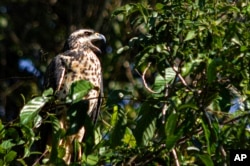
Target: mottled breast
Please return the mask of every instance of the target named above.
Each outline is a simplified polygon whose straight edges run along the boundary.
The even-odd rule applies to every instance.
[[[64,99],[68,93],[70,87],[73,82],[80,80],[87,80],[91,82],[94,86],[94,89],[91,90],[89,94],[96,95],[98,95],[100,89],[101,83],[101,65],[99,60],[97,56],[89,49],[79,49],[77,50],[71,50],[59,55],[63,65],[64,69],[64,74],[62,82],[58,91],[55,95],[60,99]],[[88,96],[85,97],[88,98]]]

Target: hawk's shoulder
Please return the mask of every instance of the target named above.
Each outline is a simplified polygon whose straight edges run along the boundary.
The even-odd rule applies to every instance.
[[[44,89],[53,88],[53,90],[56,90],[60,81],[59,80],[61,79],[63,71],[65,67],[62,60],[62,54],[60,54],[55,57],[54,57],[48,66],[45,74],[44,83]]]

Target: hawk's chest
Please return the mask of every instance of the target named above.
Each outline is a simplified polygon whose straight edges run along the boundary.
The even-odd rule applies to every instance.
[[[78,55],[72,56],[63,56],[62,54],[61,58],[64,70],[63,78],[61,88],[60,87],[58,96],[60,96],[60,98],[64,98],[67,94],[72,83],[79,80],[86,80],[90,81],[93,85],[99,89],[100,88],[101,80],[101,67],[100,62],[96,55],[91,51],[92,52],[77,52]]]

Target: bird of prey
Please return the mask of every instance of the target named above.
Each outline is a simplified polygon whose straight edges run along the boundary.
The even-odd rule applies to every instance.
[[[101,98],[102,93],[103,89],[102,84],[102,71],[100,62],[97,56],[101,54],[101,49],[94,45],[96,41],[103,41],[105,44],[106,40],[105,37],[101,34],[94,31],[90,29],[81,29],[72,33],[67,40],[65,44],[63,52],[53,58],[51,62],[48,66],[45,75],[44,84],[44,88],[46,89],[51,87],[54,90],[55,96],[59,101],[64,101],[68,93],[72,83],[76,81],[83,80],[87,80],[94,86],[83,99],[84,101],[88,101],[88,105],[86,110],[77,110],[80,111],[86,111],[89,116],[95,121],[97,117],[99,112],[102,99]],[[70,162],[73,151],[73,144],[72,146],[74,140],[82,141],[85,130],[83,125],[76,134],[71,135],[64,139],[60,141],[59,146],[63,146],[65,149],[65,153],[64,160],[68,165]],[[67,109],[64,108],[60,113],[59,119],[61,128],[65,130],[68,128]],[[81,151],[79,151],[78,156],[78,160],[81,159]]]

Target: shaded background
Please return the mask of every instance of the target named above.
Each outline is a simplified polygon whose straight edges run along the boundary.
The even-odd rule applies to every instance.
[[[34,96],[41,94],[42,88],[43,76],[50,59],[60,52],[67,37],[72,31],[81,28],[90,28],[105,35],[107,40],[107,45],[103,50],[104,54],[100,57],[103,68],[105,95],[110,89],[123,88],[134,88],[135,83],[131,69],[131,58],[126,55],[121,56],[116,54],[116,50],[123,45],[122,43],[131,37],[129,25],[124,25],[123,18],[111,18],[112,10],[131,1],[115,1],[107,0],[103,1],[95,0],[89,0],[85,1],[79,0],[70,1],[64,0],[40,0],[36,1],[28,0],[2,0],[0,3],[0,116],[7,121],[13,120],[18,114],[24,103]]]

